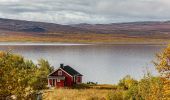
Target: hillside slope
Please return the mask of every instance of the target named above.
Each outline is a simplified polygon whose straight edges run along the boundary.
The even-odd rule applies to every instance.
[[[133,43],[134,42],[156,42],[165,42],[169,41],[170,37],[170,23],[169,21],[163,22],[140,22],[122,23],[102,24],[82,24],[66,25],[62,25],[53,23],[37,22],[30,21],[18,20],[6,19],[0,18],[0,41],[34,41],[39,42],[43,41],[48,42],[72,42],[99,43],[109,43],[122,42],[124,43],[129,42]]]

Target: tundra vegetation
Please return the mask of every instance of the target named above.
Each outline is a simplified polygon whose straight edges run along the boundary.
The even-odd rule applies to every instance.
[[[38,60],[38,64],[34,64],[31,60],[27,60],[23,57],[9,52],[0,52],[0,99],[6,99],[12,97],[10,96],[14,96],[18,99],[20,100],[32,99],[34,100],[35,95],[38,91],[43,90],[42,98],[45,100],[70,100],[68,99],[75,100],[130,100],[170,100],[170,46],[166,47],[162,52],[156,55],[157,59],[154,63],[156,68],[160,74],[158,76],[154,76],[148,72],[144,74],[143,78],[139,80],[135,80],[135,79],[128,75],[123,78],[115,85],[105,85],[97,84],[93,82],[88,82],[88,84],[82,84],[72,87],[72,89],[68,88],[60,89],[48,89],[46,88],[47,82],[47,78],[46,76],[54,69],[46,60],[42,59]]]
[[[108,34],[90,33],[83,34],[79,33],[71,33],[67,34],[57,33],[48,33],[47,36],[43,34],[41,35],[43,36],[31,36],[30,34],[18,35],[1,36],[0,38],[0,42],[47,42],[51,43],[55,42],[66,43],[87,43],[104,44],[135,44],[133,43],[140,44],[165,44],[170,43],[170,40],[165,38],[158,38],[162,36],[151,37],[151,38],[146,37],[142,37],[130,36],[119,34],[114,34],[108,33]],[[19,32],[15,32],[12,34],[22,34]]]

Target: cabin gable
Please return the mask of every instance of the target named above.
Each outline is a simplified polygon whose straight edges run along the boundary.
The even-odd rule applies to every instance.
[[[57,77],[64,77],[65,80],[64,81],[62,80],[57,79],[54,81],[58,81],[56,83],[57,87],[58,85],[59,87],[64,85],[65,86],[72,86],[72,80],[73,80],[71,76],[62,70],[60,69],[57,70],[50,75],[48,76]],[[52,81],[52,80],[53,79],[49,80]],[[61,82],[60,83],[60,81],[61,81]],[[62,84],[61,85],[61,83],[62,83]]]

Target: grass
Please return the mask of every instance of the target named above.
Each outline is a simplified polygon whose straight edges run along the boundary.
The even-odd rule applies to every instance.
[[[137,44],[165,44],[170,43],[170,40],[166,39],[164,39],[156,37],[151,38],[145,37],[133,37],[124,35],[112,34],[96,34],[92,33],[82,34],[70,34],[72,33],[66,34],[60,34],[54,33],[58,35],[53,35],[51,36],[49,32],[49,35],[37,35],[37,36],[25,34],[24,35],[20,33],[20,35],[17,35],[16,33],[12,35],[2,36],[0,36],[0,42],[54,42],[71,43],[98,43],[115,44],[132,44],[136,43]]]
[[[43,95],[43,100],[106,100],[108,98],[109,94],[115,92],[117,88],[115,87],[117,86],[112,85],[102,84],[98,85],[86,84],[83,84],[79,85],[75,87],[73,87],[73,89],[60,88],[58,89],[52,89],[44,90]]]
[[[101,90],[97,89],[56,89],[52,90],[45,90],[43,94],[43,100],[105,100],[107,97],[108,93],[112,92],[114,90],[100,89]]]
[[[78,84],[80,85],[76,85],[72,88],[77,89],[99,89],[112,90],[110,89],[116,90],[117,88],[117,86],[116,85],[102,84],[97,84],[99,85],[93,84]]]

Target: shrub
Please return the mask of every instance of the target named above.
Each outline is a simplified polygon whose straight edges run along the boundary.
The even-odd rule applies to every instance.
[[[149,76],[145,76],[144,78],[140,80],[138,88],[139,89],[138,92],[144,100],[161,100],[163,97],[163,85],[161,79],[158,77]]]
[[[109,92],[107,96],[107,100],[123,100],[123,90],[114,90],[116,91]]]
[[[134,79],[129,75],[126,76],[122,79],[119,81],[118,86],[119,89],[127,90],[132,86],[138,83],[138,81]]]
[[[2,52],[1,50],[0,55],[0,99],[6,99],[11,97],[11,96],[15,97],[20,100],[21,99],[25,99],[30,95],[34,93],[38,90],[43,89],[47,83],[47,76],[49,72],[50,72],[48,68],[51,68],[48,63],[47,61],[43,60],[39,61],[40,63],[40,67],[38,67],[30,60],[25,60],[22,56],[10,53],[11,52]],[[37,86],[41,86],[40,88]]]
[[[0,52],[0,84],[0,96],[4,97],[8,97],[14,95],[18,97],[16,98],[22,98],[24,97],[31,92],[35,90],[32,87],[32,79],[33,79],[36,68],[36,66],[30,61],[25,60],[22,56],[17,55],[7,52]]]

